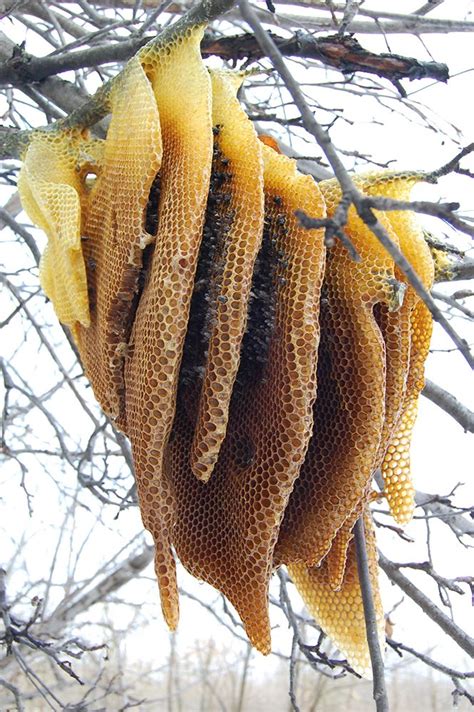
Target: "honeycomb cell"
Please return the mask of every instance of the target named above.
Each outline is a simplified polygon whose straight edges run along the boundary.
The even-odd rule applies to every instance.
[[[356,672],[366,678],[371,679],[371,670],[370,655],[367,643],[364,610],[358,576],[355,544],[353,540],[349,546],[343,582],[339,590],[333,591],[325,560],[320,567],[308,567],[302,563],[291,564],[287,569],[305,603],[311,615],[332,640]],[[375,538],[370,514],[368,509],[364,517],[365,533],[371,585],[376,615],[379,645],[382,652],[385,646],[384,621],[383,609],[379,591],[377,557]]]
[[[324,564],[326,568],[326,573],[328,584],[335,592],[341,589],[345,573],[348,550],[349,545],[354,536],[353,531],[355,523],[360,516],[362,516],[367,505],[368,495],[363,497],[361,501],[351,513],[337,532],[330,549],[324,560]],[[366,489],[370,490],[370,486]]]
[[[412,312],[411,321],[411,350],[406,392],[400,417],[392,434],[383,461],[382,468],[385,484],[384,491],[394,519],[402,525],[409,523],[413,515],[415,490],[412,481],[410,463],[410,452],[411,438],[417,415],[419,396],[424,386],[424,366],[428,354],[433,322],[431,314],[423,302],[418,301]]]
[[[212,90],[212,117],[215,135],[213,178],[210,193],[212,218],[206,228],[214,231],[215,242],[208,257],[213,263],[201,279],[207,281],[205,298],[210,302],[202,331],[207,339],[206,359],[197,420],[191,454],[191,467],[199,479],[206,480],[211,476],[226,431],[230,400],[240,360],[240,348],[247,322],[247,311],[256,256],[262,240],[264,209],[262,150],[253,126],[238,102],[236,93],[245,75],[231,72],[211,72]]]

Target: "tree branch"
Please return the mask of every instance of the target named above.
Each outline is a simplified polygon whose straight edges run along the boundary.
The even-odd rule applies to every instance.
[[[359,72],[373,74],[390,80],[432,78],[445,83],[449,77],[448,66],[434,62],[421,62],[413,58],[388,53],[376,54],[364,49],[356,39],[348,35],[333,35],[321,38],[305,32],[298,32],[289,38],[283,38],[271,32],[267,32],[283,56],[311,59],[320,61],[324,64],[349,74]],[[248,34],[219,38],[213,41],[203,41],[202,55],[214,54],[228,60],[256,60],[266,56],[254,35]]]
[[[474,279],[474,259],[465,259],[458,262],[453,262],[449,268],[449,272],[443,273],[438,277],[437,282],[457,281]]]
[[[445,83],[449,76],[448,67],[444,64],[433,62],[423,62],[416,59],[388,53],[376,54],[364,49],[356,39],[351,36],[335,35],[323,38],[314,37],[311,33],[298,32],[289,38],[282,38],[273,33],[269,34],[284,56],[312,59],[349,74],[360,72],[372,74],[394,81],[406,78],[410,80],[431,78]],[[28,83],[41,81],[50,76],[68,71],[97,66],[107,63],[126,61],[149,41],[151,37],[133,37],[129,40],[113,43],[107,43],[81,50],[58,54],[53,54],[38,58],[26,53],[15,46],[12,56],[0,65],[0,85],[21,86]],[[244,34],[215,39],[211,36],[204,37],[201,48],[203,56],[215,55],[228,60],[241,60],[256,61],[265,56],[253,34]]]
[[[152,47],[169,43],[174,38],[183,35],[189,28],[205,24],[225,13],[233,6],[235,0],[201,0],[173,24],[167,27],[156,37],[143,46],[141,51],[145,53]],[[108,98],[111,89],[121,74],[121,72],[100,87],[98,91],[81,106],[73,111],[63,120],[57,122],[56,127],[60,128],[90,127],[97,123],[109,113]],[[4,136],[8,142],[12,157],[19,157],[24,147],[24,132],[16,132],[18,144],[15,153],[14,134],[9,132]],[[5,57],[5,49],[0,47],[0,56]],[[6,157],[5,153],[0,150],[0,158]],[[55,56],[55,61],[62,61],[62,57]]]
[[[360,517],[354,527],[354,532],[358,574],[363,604],[366,629],[366,634],[370,655],[373,674],[373,695],[377,712],[388,712],[389,708],[385,682],[384,665],[378,637],[376,613],[373,598],[369,569],[363,518]]]
[[[474,537],[474,522],[467,517],[453,510],[446,499],[435,495],[417,490],[415,496],[416,505],[423,508],[426,513],[436,517],[447,525],[457,537],[468,536]]]
[[[147,567],[153,559],[154,553],[154,547],[150,546],[145,546],[140,552],[132,554],[110,574],[105,577],[94,587],[72,602],[64,601],[53,615],[52,620],[55,626],[60,627],[65,623],[71,621],[77,616],[99,602],[104,600],[111,593],[119,589],[131,580],[136,578],[137,574]],[[73,592],[69,598],[74,598]]]
[[[474,413],[461,403],[451,394],[430,380],[426,380],[424,389],[422,390],[423,395],[442,409],[452,417],[468,432],[474,433]]]
[[[474,656],[474,640],[442,611],[414,584],[405,576],[400,571],[397,566],[387,559],[383,554],[379,552],[379,564],[390,580],[397,584],[401,590],[409,596],[423,611],[427,615],[470,656]]]
[[[407,652],[420,660],[430,667],[444,674],[461,679],[472,679],[474,676],[474,672],[463,672],[450,668],[445,665],[434,660],[428,656],[402,643],[395,641],[392,639],[387,639],[387,643],[401,656],[401,651]]]
[[[418,35],[435,33],[474,32],[474,23],[469,21],[438,18],[430,18],[416,13],[406,14],[380,10],[371,10],[360,7],[356,16],[352,18],[344,29],[347,32],[365,34],[379,34],[384,35],[393,33]],[[287,21],[317,28],[321,30],[327,29],[338,30],[340,26],[339,20],[335,17],[335,13],[344,13],[347,5],[330,2],[317,2],[313,0],[281,0],[281,4],[299,5],[305,7],[331,13],[330,18],[315,15],[291,14],[278,13],[278,19],[282,27]],[[267,21],[268,12],[259,11],[259,15]],[[367,20],[359,19],[363,17],[368,18]]]

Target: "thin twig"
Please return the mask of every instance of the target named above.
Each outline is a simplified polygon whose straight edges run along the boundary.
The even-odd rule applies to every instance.
[[[470,679],[474,678],[474,672],[465,672],[456,670],[434,660],[428,656],[402,643],[395,641],[392,639],[387,639],[387,643],[401,656],[400,650],[408,653],[419,659],[427,665],[440,672],[450,676],[462,679]]]
[[[289,672],[289,695],[291,707],[294,712],[300,712],[296,697],[296,656],[298,648],[298,638],[295,632],[293,634],[290,657]]]

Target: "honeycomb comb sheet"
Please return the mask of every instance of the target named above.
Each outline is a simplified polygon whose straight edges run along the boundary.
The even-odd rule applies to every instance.
[[[334,591],[331,586],[325,560],[319,568],[307,566],[301,563],[288,565],[288,571],[311,615],[335,644],[356,672],[365,678],[371,679],[371,668],[370,655],[367,642],[363,603],[358,577],[355,542],[351,541],[349,546],[343,583],[339,591]],[[380,650],[384,651],[385,643],[383,610],[379,592],[377,556],[375,536],[368,509],[364,517],[366,543],[371,584],[376,616]]]
[[[303,562],[310,565],[317,565],[327,553],[337,532],[364,499],[373,473],[383,429],[385,410],[385,352],[381,333],[373,313],[376,304],[392,304],[394,273],[393,262],[370,230],[351,208],[346,231],[362,259],[356,264],[339,242],[329,251],[321,304],[321,342],[318,363],[318,393],[314,413],[314,431],[305,460],[284,516],[276,549],[276,563]],[[320,185],[330,216],[337,205],[341,194],[336,181],[324,181]],[[396,236],[385,221],[393,240],[398,244]],[[346,533],[350,536],[350,526]]]
[[[160,166],[162,150],[158,109],[151,85],[138,60],[133,59],[113,87],[110,98],[111,119],[98,175],[87,199],[83,248],[87,269],[91,323],[88,328],[80,328],[77,337],[82,361],[97,398],[105,412],[119,422],[122,429],[126,430],[124,407],[125,394],[124,371],[125,354],[136,307],[139,275],[142,268],[144,249],[154,238],[145,230],[146,210],[151,186]]]
[[[58,319],[74,330],[78,323],[88,327],[90,320],[86,273],[81,246],[81,180],[77,170],[82,139],[79,131],[36,132],[31,140],[25,156],[18,183],[19,192],[23,206],[32,221],[48,235],[48,243],[40,261],[40,281],[45,293],[52,302]]]
[[[153,87],[159,112],[163,149],[158,210],[157,238],[133,325],[125,367],[127,433],[131,438],[141,512],[144,523],[153,535],[156,547],[155,568],[160,587],[162,610],[171,629],[176,626],[178,618],[178,599],[175,564],[164,522],[169,519],[170,495],[165,491],[162,472],[164,451],[174,416],[178,375],[185,337],[208,192],[212,155],[211,95],[209,76],[202,62],[199,48],[204,28],[195,26],[185,35],[144,50],[140,55],[142,65]]]
[[[219,210],[223,214],[215,216],[214,224],[219,223],[221,238],[212,248],[214,282],[212,295],[213,313],[207,315],[206,328],[210,330],[205,370],[191,455],[191,465],[196,476],[205,481],[209,478],[215,465],[226,430],[230,400],[240,360],[240,348],[247,321],[247,312],[255,260],[261,243],[264,217],[263,166],[261,145],[251,123],[237,100],[236,93],[243,79],[243,73],[211,72],[212,92],[212,116],[215,132],[214,181],[216,185],[211,187],[211,197],[215,211]]]
[[[385,482],[384,491],[394,519],[400,524],[405,525],[411,520],[414,508],[414,491],[410,469],[410,444],[413,427],[416,419],[419,396],[424,385],[424,365],[428,355],[432,329],[432,318],[430,312],[397,268],[395,277],[406,284],[406,293],[400,314],[406,315],[410,325],[403,324],[404,332],[409,331],[409,363],[407,368],[403,361],[397,360],[395,347],[389,348],[389,338],[385,336],[387,347],[387,383],[393,382],[401,372],[405,374],[406,384],[400,408],[393,407],[390,415],[385,415],[389,425],[385,428],[386,438],[381,456],[383,460],[382,471]],[[433,285],[434,273],[433,258],[424,238],[422,228],[415,214],[408,211],[391,211],[385,214],[400,241],[400,249],[415,270],[427,290]],[[409,200],[413,186],[424,178],[422,173],[392,173],[388,172],[358,177],[358,184],[370,195],[376,195],[404,201]],[[406,333],[400,353],[405,353]]]
[[[386,366],[385,415],[378,455],[373,469],[379,467],[384,459],[390,463],[391,469],[386,477],[385,492],[394,518],[401,524],[409,523],[414,507],[414,493],[409,470],[409,450],[411,433],[416,416],[417,400],[423,385],[423,366],[428,352],[431,333],[431,316],[401,273],[396,266],[393,299],[391,304],[377,304],[375,310],[376,319],[381,331],[385,346]],[[431,287],[433,275],[429,251],[425,243],[420,225],[415,216],[405,211],[389,211],[383,215],[398,238],[400,249],[414,266],[426,287]],[[383,172],[355,176],[354,181],[359,188],[369,195],[377,195],[400,200],[408,200],[413,185],[423,178],[420,173],[397,173]],[[352,535],[352,530],[368,493],[359,506],[353,511],[339,531],[327,556],[327,567],[329,579],[335,590],[340,586],[345,567],[345,553]],[[412,326],[417,319],[419,309],[424,320],[418,330]],[[422,336],[423,344],[419,355],[416,331]],[[417,377],[409,374],[419,373],[417,385],[413,381]]]
[[[412,289],[407,290],[406,280],[395,265],[395,279],[393,283],[393,298],[390,304],[377,304],[374,309],[375,318],[381,331],[385,347],[385,411],[383,428],[374,470],[380,467],[397,424],[400,418],[405,399],[411,347],[411,318],[415,301],[417,297]],[[419,174],[411,173],[396,174],[387,172],[361,174],[353,179],[358,188],[368,195],[376,195],[382,193],[384,197],[402,200],[408,199],[413,184],[420,179]],[[362,512],[370,492],[349,517],[339,531],[327,556],[327,565],[329,578],[336,591],[340,585],[344,571],[346,552],[352,533],[353,526]],[[397,236],[401,251],[406,250],[408,245],[419,240],[420,229],[415,217],[404,213],[395,213],[389,211],[382,214]],[[404,502],[411,495],[407,491]],[[419,249],[417,244],[416,255]]]
[[[395,311],[390,311],[386,305],[380,305],[375,313],[377,322],[381,331],[385,346],[386,364],[385,415],[384,423],[376,466],[379,467],[384,456],[390,439],[399,420],[405,399],[407,375],[410,361],[411,343],[411,317],[413,306],[410,296],[405,293],[401,306]],[[398,283],[405,288],[403,281]]]
[[[315,374],[319,335],[318,314],[320,290],[324,265],[324,248],[322,231],[301,229],[294,215],[295,208],[301,208],[313,215],[324,216],[324,205],[317,186],[310,178],[296,173],[295,163],[264,146],[265,222],[263,238],[254,273],[247,331],[243,341],[240,365],[232,397],[226,436],[211,478],[205,484],[197,480],[188,463],[195,424],[199,389],[186,381],[181,383],[176,416],[167,451],[166,464],[169,491],[174,493],[176,510],[168,526],[177,553],[184,566],[194,575],[209,582],[225,594],[237,609],[252,643],[265,654],[271,649],[268,613],[268,585],[272,568],[272,555],[282,514],[305,453],[312,426],[311,410],[316,391]]]
[[[418,301],[413,311],[411,321],[411,328],[412,332],[410,366],[407,383],[407,390],[400,419],[392,436],[383,462],[382,469],[385,485],[384,490],[392,515],[397,522],[403,525],[408,524],[412,519],[415,502],[415,491],[412,481],[410,463],[410,447],[412,434],[417,415],[419,396],[424,386],[424,366],[429,350],[429,346],[433,323],[432,317],[430,312],[423,302]]]
[[[340,591],[343,581],[345,572],[348,548],[351,541],[354,535],[353,531],[355,523],[360,516],[362,516],[367,505],[368,497],[368,493],[361,500],[345,521],[338,531],[324,560],[328,583],[334,591]]]

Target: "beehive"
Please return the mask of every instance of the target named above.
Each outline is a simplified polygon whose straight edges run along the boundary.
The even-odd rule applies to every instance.
[[[237,101],[236,93],[245,75],[231,72],[212,72],[212,118],[215,133],[213,171],[213,183],[208,200],[208,219],[205,230],[213,234],[203,236],[210,241],[208,260],[212,262],[195,281],[203,280],[207,285],[201,292],[208,300],[205,321],[200,332],[205,335],[207,356],[201,365],[204,371],[199,407],[191,452],[191,468],[200,479],[207,480],[214,469],[226,431],[230,401],[240,361],[240,350],[247,322],[247,313],[255,261],[262,241],[264,213],[263,172],[262,151],[253,127]]]
[[[322,230],[305,230],[295,218],[296,209],[318,218],[333,214],[341,195],[337,181],[316,182],[298,173],[294,162],[280,154],[273,138],[259,139],[235,96],[244,75],[206,70],[199,54],[202,26],[143,48],[115,82],[108,97],[111,120],[105,141],[93,141],[82,131],[35,132],[26,154],[19,185],[24,207],[48,236],[48,247],[42,260],[41,281],[61,320],[71,328],[98,401],[131,440],[142,518],[156,541],[155,566],[165,618],[172,629],[178,624],[179,608],[174,551],[189,572],[220,589],[237,608],[253,645],[266,654],[271,648],[267,589],[273,568],[285,563],[311,612],[360,674],[368,674],[368,656],[352,529],[359,516],[365,517],[372,580],[381,636],[382,611],[377,582],[376,551],[368,506],[374,469],[382,466],[388,502],[398,522],[408,522],[413,507],[409,467],[409,444],[429,341],[432,318],[368,227],[350,209],[346,230],[362,259],[355,263],[339,242],[326,253]],[[406,212],[380,214],[379,219],[429,288],[433,277],[433,261],[415,219]],[[357,185],[367,193],[405,199],[420,175],[384,173],[356,177]]]
[[[125,397],[124,368],[125,356],[137,305],[137,295],[144,251],[147,245],[152,245],[155,237],[146,230],[146,212],[151,186],[160,167],[162,151],[158,110],[151,86],[139,61],[134,59],[114,87],[110,97],[111,120],[97,177],[87,195],[83,213],[83,253],[86,264],[91,322],[86,328],[79,327],[77,340],[86,374],[92,383],[96,397],[108,415],[120,421],[125,429]],[[131,103],[136,110],[130,114]]]

